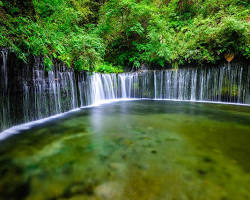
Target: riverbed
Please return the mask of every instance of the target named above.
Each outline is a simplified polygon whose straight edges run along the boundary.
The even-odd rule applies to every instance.
[[[78,111],[33,127],[10,137],[0,142],[0,200],[7,200],[103,200],[175,200],[241,200],[250,199],[250,145],[250,107],[244,106],[205,103],[146,100],[116,102],[95,107],[84,108]]]

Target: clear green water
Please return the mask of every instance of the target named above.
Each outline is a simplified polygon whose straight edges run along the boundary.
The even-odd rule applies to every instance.
[[[28,130],[5,140],[0,143],[0,199],[7,200],[124,200],[250,200],[250,107],[241,106],[161,101],[151,101],[139,101],[119,102],[85,109],[81,111]]]

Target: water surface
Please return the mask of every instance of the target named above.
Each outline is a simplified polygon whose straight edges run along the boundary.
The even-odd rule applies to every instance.
[[[250,199],[250,107],[230,105],[146,100],[140,101],[118,102],[97,107],[85,108],[80,111],[27,130],[0,142],[0,200],[7,200],[136,200],[240,200]]]

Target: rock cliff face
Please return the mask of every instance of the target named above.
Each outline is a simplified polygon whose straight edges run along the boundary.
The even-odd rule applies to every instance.
[[[14,54],[8,53],[8,49],[2,49],[0,57],[0,71],[1,75],[0,86],[0,130],[3,130],[14,125],[43,118],[87,105],[98,104],[106,100],[110,100],[122,98],[145,98],[195,101],[211,101],[249,104],[249,96],[250,72],[248,62],[236,62],[221,64],[216,67],[207,66],[199,67],[184,67],[179,69],[159,70],[140,70],[139,72],[116,74],[105,74],[81,72],[76,72],[66,67],[62,64],[58,64],[53,67],[52,71],[47,72],[43,65],[43,60],[39,57],[31,57],[28,64],[26,64],[16,58]]]

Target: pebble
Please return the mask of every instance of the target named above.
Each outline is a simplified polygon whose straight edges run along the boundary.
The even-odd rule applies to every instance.
[[[100,185],[95,188],[95,195],[103,200],[109,200],[114,199],[114,200],[119,198],[120,197],[122,192],[122,188],[120,184],[117,182],[107,182]]]

